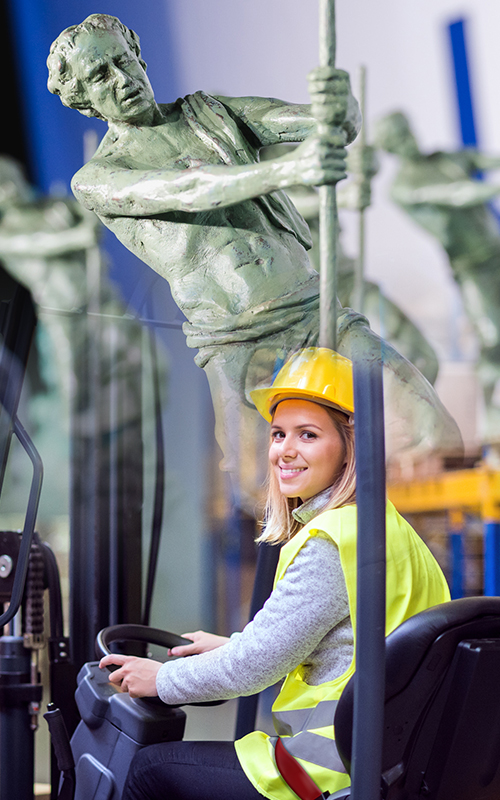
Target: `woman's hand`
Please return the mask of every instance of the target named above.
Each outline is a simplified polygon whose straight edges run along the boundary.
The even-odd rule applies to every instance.
[[[181,634],[183,637],[193,640],[193,645],[178,646],[169,650],[169,655],[182,657],[207,652],[215,649],[225,644],[230,640],[226,637],[220,636],[202,631]]]
[[[128,692],[132,698],[147,697],[153,697],[158,695],[156,688],[156,675],[162,664],[152,659],[116,654],[111,654],[102,658],[99,664],[101,669],[111,665],[119,665],[118,669],[109,674],[109,681],[122,691]]]

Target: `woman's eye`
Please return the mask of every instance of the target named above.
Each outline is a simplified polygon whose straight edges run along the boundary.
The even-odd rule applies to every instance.
[[[272,437],[273,441],[277,441],[283,439],[284,437],[284,433],[281,431],[275,431],[273,432],[272,433]]]
[[[301,435],[306,440],[312,440],[317,438],[316,434],[310,431],[303,431]]]

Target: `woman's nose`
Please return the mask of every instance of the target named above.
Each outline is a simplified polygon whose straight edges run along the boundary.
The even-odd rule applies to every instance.
[[[284,437],[286,438],[282,442],[282,455],[285,459],[286,457],[290,458],[294,458],[297,453],[295,445],[292,439],[288,437]]]

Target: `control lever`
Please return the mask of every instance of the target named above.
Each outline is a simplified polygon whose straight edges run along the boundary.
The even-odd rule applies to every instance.
[[[58,768],[63,776],[63,782],[58,796],[58,800],[74,800],[75,790],[75,764],[66,727],[62,713],[52,702],[47,705],[47,712],[43,715],[48,724],[52,743],[55,752]]]

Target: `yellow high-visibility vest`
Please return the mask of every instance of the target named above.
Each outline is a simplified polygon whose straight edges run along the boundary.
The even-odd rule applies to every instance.
[[[338,699],[355,669],[355,655],[350,667],[337,679],[317,685],[308,685],[303,679],[303,665],[299,666],[287,676],[272,709],[275,726],[287,750],[294,755],[322,790],[332,793],[349,785],[350,781],[338,754],[334,739],[333,720]],[[427,608],[449,600],[450,594],[444,575],[431,552],[409,524],[399,514],[392,503],[388,501],[386,513],[386,549],[387,561],[386,594],[386,635],[408,618]],[[275,584],[282,579],[287,569],[307,539],[320,531],[329,535],[338,548],[347,588],[355,650],[356,644],[356,548],[357,512],[355,504],[321,513],[305,526],[282,548],[275,578]],[[298,800],[278,771],[273,757],[276,738],[256,730],[234,743],[244,772],[257,790],[271,800]]]

